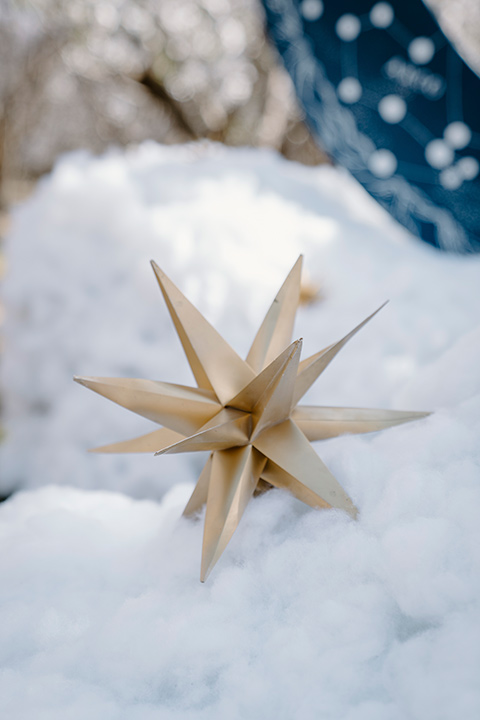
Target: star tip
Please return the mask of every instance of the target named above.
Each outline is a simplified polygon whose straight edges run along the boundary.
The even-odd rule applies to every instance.
[[[410,411],[410,417],[407,417],[406,422],[411,421],[416,421],[427,417],[433,414],[433,411]]]
[[[390,301],[391,300],[387,299],[375,310],[369,318],[370,319],[372,318],[382,310]]]
[[[344,508],[349,516],[350,516],[352,520],[357,520],[359,515],[359,511],[357,507],[350,501]]]
[[[290,345],[286,348],[285,352],[289,351],[288,352],[290,358],[301,351],[303,343],[303,338],[298,338],[300,339],[293,340]]]
[[[293,266],[292,271],[292,272],[295,271],[301,275],[303,270],[303,254],[300,254],[297,259]]]
[[[85,386],[87,385],[87,378],[80,376],[73,376],[73,380],[77,383],[82,385]]]
[[[158,264],[152,259],[150,262],[152,268],[157,278],[163,277],[165,274]]]
[[[213,567],[211,564],[210,566],[206,567],[202,566],[201,568],[200,577],[200,581],[201,583],[205,583],[209,576]]]

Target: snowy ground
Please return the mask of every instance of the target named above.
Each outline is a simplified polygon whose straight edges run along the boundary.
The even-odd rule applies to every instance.
[[[150,144],[125,154],[112,153],[99,160],[80,155],[65,158],[17,215],[8,245],[8,278],[3,292],[8,316],[1,378],[7,436],[0,449],[1,491],[25,488],[0,507],[1,556],[0,709],[9,720],[113,720],[263,718],[319,720],[476,720],[480,715],[480,523],[480,380],[479,257],[445,256],[411,239],[343,174],[331,168],[308,169],[290,164],[268,153],[197,146],[164,149]],[[272,298],[300,251],[311,282],[321,285],[325,300],[300,311],[296,330],[308,355],[340,338],[389,297],[391,303],[347,345],[306,399],[314,404],[435,410],[428,419],[369,436],[347,436],[315,446],[361,511],[356,523],[340,512],[312,510],[275,490],[250,503],[242,523],[207,584],[198,583],[202,523],[178,519],[201,463],[193,457],[104,457],[86,454],[86,448],[146,432],[154,427],[70,381],[72,375],[127,375],[191,384],[188,368],[148,262],[152,256],[241,354],[245,352]]]

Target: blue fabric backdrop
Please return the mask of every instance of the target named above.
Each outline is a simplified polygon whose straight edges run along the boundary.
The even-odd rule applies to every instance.
[[[444,250],[471,252],[480,251],[480,80],[462,60],[442,32],[431,14],[419,0],[394,0],[376,3],[370,0],[264,0],[269,31],[293,80],[299,100],[305,111],[307,121],[323,147],[335,161],[348,169],[375,199],[401,223],[425,241]]]

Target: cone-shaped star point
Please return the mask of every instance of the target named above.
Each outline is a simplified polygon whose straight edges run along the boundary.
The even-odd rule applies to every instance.
[[[265,463],[265,459],[253,449],[250,444],[242,448],[235,448],[214,453],[213,458],[208,492],[200,580],[204,582],[220,557],[232,536],[254,491]]]
[[[296,405],[303,396],[328,366],[341,349],[345,346],[347,342],[379,312],[384,308],[388,301],[385,301],[378,309],[359,324],[354,329],[338,342],[333,344],[316,354],[304,360],[300,366],[295,388],[294,399]]]
[[[160,429],[136,438],[91,449],[90,452],[97,453],[157,453],[160,449],[168,447],[184,439],[184,435],[167,428]]]
[[[129,409],[137,414],[185,435],[192,433],[216,414],[222,408],[212,391],[149,380],[124,378],[74,377],[77,382],[120,405]]]
[[[253,415],[256,421],[252,438],[252,442],[262,432],[267,428],[277,424],[288,418],[291,414],[295,384],[302,345],[302,341],[300,340],[293,343],[292,349],[276,378],[276,382],[271,385],[270,391],[263,396],[255,406],[253,410]]]
[[[213,452],[209,457],[197,482],[193,492],[182,514],[187,517],[193,515],[201,510],[207,501],[213,457]]]
[[[258,373],[276,358],[287,346],[290,342],[292,335],[296,312],[300,297],[301,275],[303,256],[300,255],[276,296],[254,340],[247,357],[247,363]]]
[[[221,450],[248,444],[251,427],[251,416],[247,413],[231,409],[223,409],[214,419],[215,424],[209,423],[198,432],[167,447],[156,452],[155,455],[210,450]]]
[[[242,360],[230,346],[201,314],[185,297],[159,267],[153,262],[153,268],[175,326],[194,374],[201,387],[213,388],[220,402],[225,403],[255,377],[254,372],[248,364]]]

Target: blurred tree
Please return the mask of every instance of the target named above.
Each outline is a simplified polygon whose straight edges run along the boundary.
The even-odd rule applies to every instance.
[[[257,0],[139,0],[0,0],[0,131],[1,135],[0,172],[3,179],[33,178],[49,170],[59,153],[82,147],[97,152],[112,144],[123,145],[151,138],[160,142],[175,143],[204,137],[235,145],[259,145],[273,147],[302,162],[317,163],[324,159],[302,121],[289,78],[265,39],[262,10]]]

